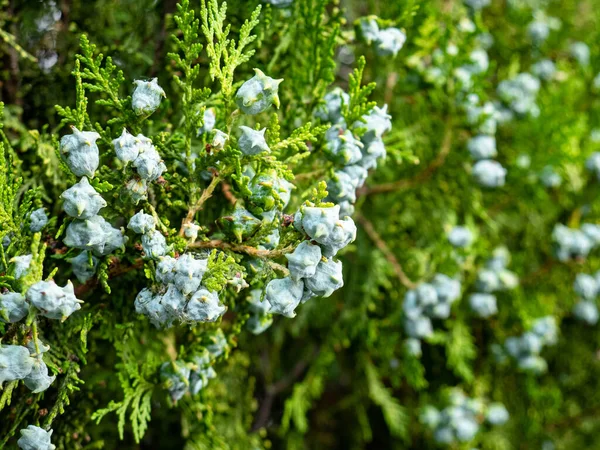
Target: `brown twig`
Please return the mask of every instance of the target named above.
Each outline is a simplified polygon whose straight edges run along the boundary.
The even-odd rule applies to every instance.
[[[450,119],[447,119],[443,138],[439,153],[434,160],[430,163],[428,167],[414,177],[409,179],[404,179],[378,185],[371,187],[364,187],[358,191],[358,195],[368,195],[401,190],[406,189],[421,183],[429,179],[437,169],[443,165],[452,147],[452,124]]]
[[[378,248],[384,255],[392,267],[402,285],[410,289],[414,289],[416,285],[413,281],[408,278],[401,265],[393,253],[375,229],[372,223],[361,214],[357,214],[356,219],[362,226],[365,231]]]
[[[140,258],[134,261],[132,265],[128,266],[123,265],[118,263],[119,260],[113,259],[113,264],[109,270],[109,279],[111,279],[127,273],[138,269],[142,267],[144,263],[142,259]],[[85,283],[76,287],[75,289],[75,293],[77,297],[81,296],[87,293],[97,286],[99,282],[98,278],[96,277],[89,280]]]
[[[548,259],[542,266],[535,271],[529,274],[525,277],[520,280],[520,284],[523,286],[537,283],[538,278],[549,273],[556,262],[552,259]]]
[[[385,104],[389,104],[393,102],[393,98],[394,88],[398,81],[399,77],[397,72],[390,72],[387,77],[386,81],[384,99]]]
[[[190,207],[186,216],[182,222],[182,225],[179,232],[179,236],[183,236],[185,231],[184,227],[185,225],[193,222],[195,214],[200,210],[201,210],[204,204],[212,195],[216,187],[222,179],[220,175],[215,175],[212,180],[208,187],[203,191],[199,199]]]
[[[208,241],[202,241],[193,243],[188,246],[191,248],[199,248],[214,249],[229,250],[238,253],[244,253],[253,256],[263,258],[277,258],[293,251],[294,251],[294,247],[290,246],[277,250],[263,250],[246,245],[230,243],[222,240],[212,240]]]
[[[237,199],[232,192],[232,189],[230,184],[226,183],[222,183],[222,192],[225,198],[233,205],[237,204]]]
[[[321,168],[323,169],[318,169],[313,171],[302,173],[295,175],[295,181],[298,182],[306,180],[311,180],[316,178],[325,175],[329,169],[327,168]]]
[[[600,411],[600,407],[593,407],[582,411],[581,413],[575,416],[569,417],[565,419],[548,425],[547,428],[548,431],[553,431],[559,429],[569,428],[587,418],[596,418]]]

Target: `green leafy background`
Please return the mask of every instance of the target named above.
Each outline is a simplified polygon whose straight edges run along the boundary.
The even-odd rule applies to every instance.
[[[265,6],[255,15],[258,0],[229,1],[226,18],[222,9],[202,10],[213,15],[217,34],[229,25],[238,48],[215,67],[218,52],[190,17],[175,24],[176,1],[57,0],[61,16],[51,30],[39,30],[38,19],[52,10],[51,2],[4,0],[0,14],[0,80],[4,113],[0,167],[0,232],[18,232],[32,201],[59,214],[58,196],[70,183],[55,152],[56,139],[71,124],[108,123],[113,131],[127,123],[135,130],[136,119],[127,115],[128,80],[157,75],[170,99],[147,125],[157,137],[171,128],[170,117],[195,114],[194,104],[209,97],[204,87],[221,88],[213,104],[230,113],[235,84],[250,77],[254,66],[285,80],[281,90],[282,109],[269,126],[288,138],[288,156],[324,131],[308,125],[312,111],[332,84],[358,90],[350,75],[363,54],[366,59],[363,81],[377,83],[369,100],[388,103],[394,130],[386,136],[388,158],[370,177],[359,198],[357,210],[358,238],[343,254],[345,287],[334,296],[305,303],[294,320],[281,317],[260,337],[242,331],[231,341],[231,354],[216,363],[217,376],[197,398],[186,397],[173,406],[158,383],[157,370],[169,351],[185,353],[185,339],[194,340],[194,329],[177,341],[155,340],[156,330],[132,311],[133,293],[145,285],[142,270],[133,270],[107,282],[110,289],[95,288],[86,308],[46,333],[53,347],[48,365],[60,374],[51,390],[37,395],[8,382],[0,392],[0,447],[15,448],[14,433],[29,423],[52,424],[57,448],[228,449],[283,448],[379,449],[436,448],[429,431],[417,419],[421,407],[437,403],[447,387],[460,386],[467,394],[505,403],[512,417],[505,426],[483,429],[469,448],[498,449],[548,448],[550,441],[559,449],[600,448],[600,370],[598,329],[574,321],[570,311],[577,300],[571,285],[576,273],[597,271],[600,261],[593,253],[587,260],[561,263],[552,257],[551,231],[557,222],[572,225],[599,220],[598,182],[582,169],[586,158],[599,146],[589,136],[600,124],[598,95],[590,87],[600,67],[600,4],[591,0],[561,0],[512,6],[500,0],[472,17],[477,27],[494,35],[489,72],[475,81],[472,91],[491,99],[499,81],[526,70],[542,54],[555,59],[562,79],[544,84],[538,96],[541,116],[513,121],[498,131],[499,160],[509,171],[505,188],[482,190],[472,181],[470,158],[465,145],[472,132],[457,105],[458,88],[451,82],[436,86],[419,78],[414,64],[451,42],[460,49],[457,65],[474,46],[474,38],[458,29],[460,20],[470,14],[458,1],[297,0],[290,13]],[[437,325],[434,337],[424,343],[420,360],[405,351],[401,303],[408,286],[440,272],[452,275],[461,271],[445,233],[454,225],[463,222],[477,230],[476,242],[463,256],[463,292],[472,292],[477,270],[496,246],[506,245],[512,253],[511,269],[519,275],[521,286],[499,296],[499,315],[483,321],[469,312],[466,294],[454,307],[450,318]],[[488,348],[526,330],[534,318],[553,314],[560,323],[560,343],[543,351],[549,371],[541,377],[519,372],[513,365],[497,365]],[[396,58],[380,57],[354,37],[353,21],[372,13],[406,30],[407,42]],[[563,21],[540,50],[534,49],[525,32],[534,6]],[[591,66],[583,69],[569,57],[568,45],[578,39],[590,44]],[[565,180],[559,189],[546,189],[532,175],[551,163]],[[182,214],[177,191],[160,213],[167,223]],[[33,60],[55,50],[58,62],[46,72]],[[328,168],[311,167],[307,190],[325,178]],[[515,161],[524,152],[531,157],[531,169],[520,169]],[[37,238],[22,244],[38,253],[44,246]],[[0,324],[4,343],[16,332]],[[215,261],[215,270],[230,268],[234,261]],[[255,27],[256,37],[251,39],[246,19]],[[200,19],[201,3],[190,2]],[[224,320],[224,329],[237,326]],[[228,68],[238,66],[234,78]]]

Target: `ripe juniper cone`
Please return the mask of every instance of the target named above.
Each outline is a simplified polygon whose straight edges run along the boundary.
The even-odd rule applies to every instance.
[[[439,2],[411,7],[402,2],[242,0],[182,2],[178,5],[125,2],[112,8],[91,0],[95,21],[88,20],[89,10],[51,2],[11,10],[12,27],[3,27],[2,98],[0,122],[0,448],[150,448],[295,448],[301,442],[311,448],[373,447],[518,448],[525,438],[531,448],[597,448],[597,424],[585,412],[595,409],[599,277],[600,215],[597,204],[600,80],[594,14],[571,15],[589,5],[573,2],[506,2],[501,9],[488,0],[464,0],[447,7]]]

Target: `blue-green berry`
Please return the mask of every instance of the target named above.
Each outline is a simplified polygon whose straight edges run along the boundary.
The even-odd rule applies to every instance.
[[[377,20],[377,16],[371,15],[364,17],[360,18],[358,22],[358,28],[363,40],[368,44],[376,42],[379,34],[379,26]]]
[[[252,315],[247,319],[245,326],[252,334],[257,335],[261,334],[265,331],[272,325],[273,321],[273,317],[270,315],[261,316],[257,315]]]
[[[97,215],[83,220],[75,220],[69,224],[66,231],[66,235],[63,241],[67,246],[84,250],[88,250],[99,256],[105,256],[120,248],[124,247],[127,239],[122,230],[114,228],[102,217]]]
[[[172,399],[175,402],[181,399],[188,390],[189,384],[189,379],[191,374],[191,370],[188,364],[180,360],[163,363],[160,368],[160,378],[163,383],[169,392]]]
[[[554,188],[559,187],[562,183],[562,177],[555,170],[552,166],[545,166],[540,174],[540,180],[543,185],[548,188]]]
[[[301,301],[304,289],[304,283],[301,281],[294,281],[290,276],[284,278],[271,280],[267,285],[265,289],[265,298],[271,306],[270,312],[283,315],[290,318],[295,317],[295,309]]]
[[[510,253],[506,247],[498,247],[493,250],[492,257],[485,264],[486,268],[498,272],[507,267],[510,261]]]
[[[362,149],[362,157],[358,164],[367,170],[374,168],[376,168],[378,164],[378,160],[385,159],[386,155],[386,149],[385,145],[383,141],[380,137],[374,137],[372,135],[370,139],[361,139],[364,145]]]
[[[31,371],[34,363],[27,348],[19,345],[4,345],[0,344],[0,385],[6,381],[11,381],[24,379]]]
[[[258,69],[254,69],[255,73],[254,77],[244,83],[239,89],[236,94],[235,99],[237,105],[244,114],[254,115],[263,112],[274,104],[278,109],[280,105],[278,94],[278,88],[283,79],[276,80],[266,75]]]
[[[135,87],[136,86],[132,95],[132,107],[136,114],[146,116],[152,114],[159,106],[163,97],[166,97],[164,90],[159,86],[157,78],[154,78],[149,81],[141,80],[134,80]]]
[[[155,327],[159,329],[165,327],[169,327],[172,323],[172,317],[161,303],[162,297],[153,293],[149,288],[145,288],[140,291],[136,297],[134,304],[136,312],[147,316]]]
[[[494,136],[490,136],[481,134],[471,138],[467,144],[467,148],[470,153],[472,158],[476,160],[488,159],[493,158],[497,155],[496,144],[496,140]]]
[[[158,262],[155,275],[157,280],[158,281],[164,284],[169,284],[174,280],[175,274],[175,267],[177,260],[170,256],[164,256],[159,258],[159,262]]]
[[[152,215],[144,213],[143,209],[130,218],[127,228],[133,231],[138,234],[145,234],[155,229],[156,225],[156,220]]]
[[[34,362],[32,370],[23,380],[26,387],[30,389],[34,393],[44,392],[53,383],[56,378],[56,375],[50,376],[48,374],[48,369],[40,354],[39,356],[33,358]]]
[[[297,280],[303,278],[313,277],[315,275],[318,265],[321,261],[322,253],[320,247],[304,240],[292,253],[285,255],[288,261],[288,268],[292,279]]]
[[[586,169],[594,174],[600,181],[600,152],[595,152],[590,155],[586,161],[585,165]]]
[[[362,179],[362,174],[354,173],[344,170],[339,170],[334,173],[333,178],[327,181],[327,190],[329,194],[327,200],[331,201],[337,204],[344,202],[354,203],[356,200],[356,191]],[[362,167],[355,165],[344,168],[358,168],[366,172]]]
[[[217,293],[211,292],[202,286],[201,288],[192,295],[186,307],[185,312],[186,319],[193,322],[214,322],[224,314],[227,308],[221,304]]]
[[[83,251],[77,256],[68,260],[71,264],[73,273],[81,284],[86,282],[95,275],[99,262],[98,258],[92,255],[87,251]]]
[[[294,187],[294,185],[283,178],[278,176],[277,172],[273,169],[267,169],[256,175],[249,184],[248,187],[251,192],[249,199],[252,204],[260,210],[257,212],[271,211],[276,207],[285,208],[289,202],[291,197],[291,192]]]
[[[479,185],[490,188],[500,187],[504,185],[507,171],[498,162],[490,160],[480,160],[473,166],[473,176]]]
[[[208,265],[208,259],[197,259],[191,254],[184,254],[177,259],[173,269],[173,282],[178,289],[186,295],[188,295],[197,290],[200,286],[203,276],[207,269]]]
[[[588,66],[590,61],[590,48],[586,43],[582,42],[576,42],[570,45],[570,50],[571,56],[582,66]]]
[[[469,304],[471,308],[479,317],[486,318],[496,314],[498,312],[497,305],[497,301],[495,296],[491,294],[476,293],[469,296]]]
[[[325,151],[332,162],[343,166],[358,163],[362,157],[362,150],[363,146],[362,142],[355,138],[352,132],[348,130],[341,123],[333,126],[326,132],[325,137],[326,142]]]
[[[418,339],[412,338],[408,338],[404,343],[404,347],[407,353],[419,359],[422,355],[421,341]]]
[[[168,323],[170,324],[177,320],[181,322],[184,318],[184,310],[187,299],[183,293],[173,284],[169,284],[165,292],[160,296],[160,303],[165,310],[169,318]]]
[[[335,205],[332,207],[314,207],[304,206],[295,216],[294,224],[307,234],[312,239],[322,244],[332,231],[339,219],[339,206]]]
[[[59,286],[53,281],[39,281],[33,285],[27,290],[26,295],[27,301],[39,310],[42,316],[52,319],[64,321],[74,312],[80,309],[80,305],[81,301],[76,298],[73,286],[69,280],[64,288]]]
[[[213,131],[213,135],[211,143],[211,147],[216,150],[222,150],[225,146],[227,142],[229,139],[229,135],[221,131],[221,130],[216,129]]]
[[[342,111],[343,107],[348,105],[350,100],[349,94],[339,87],[336,87],[324,96],[323,100],[323,104],[319,105],[314,114],[317,117],[326,122],[337,123],[343,120]]]
[[[21,450],[55,450],[56,446],[51,443],[51,437],[53,430],[47,431],[39,427],[32,425],[30,425],[25,429],[20,430],[21,436],[17,442],[17,444]]]
[[[184,234],[184,236],[193,242],[197,239],[199,231],[202,228],[197,224],[193,222],[189,223],[185,223],[183,226]]]
[[[30,231],[35,232],[33,233],[39,232],[47,225],[48,221],[48,217],[46,213],[44,208],[40,208],[33,211],[29,216],[29,220],[30,222],[29,227]]]
[[[22,294],[14,292],[9,292],[4,294],[0,294],[0,321],[7,323],[14,323],[19,321],[26,317],[29,311],[29,305],[25,300],[25,298]]]
[[[140,134],[136,137],[132,135],[124,128],[120,137],[113,140],[112,142],[117,158],[126,164],[134,161],[139,155],[141,148],[151,142],[148,138]]]
[[[325,237],[318,241],[321,245],[323,255],[327,257],[335,256],[338,252],[356,239],[357,228],[353,220],[349,217],[346,217],[337,221],[329,234]]]
[[[210,365],[210,353],[204,348],[203,351],[192,358],[194,367],[191,373],[189,390],[192,395],[196,395],[201,390],[208,384],[209,380],[216,377],[216,373]]]
[[[228,351],[228,342],[221,328],[217,328],[208,338],[209,343],[206,346],[206,348],[209,352],[213,358],[217,358],[222,355]]]
[[[387,105],[385,105],[381,108],[376,106],[368,113],[362,116],[362,118],[354,124],[354,128],[366,128],[366,132],[362,137],[363,141],[369,141],[376,138],[381,138],[385,132],[390,131],[392,127],[391,116],[387,112]]]
[[[452,246],[459,248],[463,248],[467,247],[472,244],[473,239],[473,235],[471,231],[467,228],[463,226],[454,226],[448,235],[448,240]]]
[[[136,206],[140,201],[147,199],[147,180],[138,178],[134,178],[125,183],[125,191],[129,196],[133,202]]]
[[[237,202],[233,212],[229,215],[219,218],[217,222],[220,228],[226,233],[235,237],[238,243],[241,243],[244,239],[248,238],[254,234],[263,223]]]
[[[501,289],[501,283],[498,274],[498,272],[486,269],[482,269],[477,273],[476,288],[482,292],[489,293],[497,291]]]
[[[259,289],[253,289],[248,296],[247,299],[250,311],[255,314],[261,316],[266,315],[269,313],[271,306],[268,300],[265,298],[261,300],[262,295],[263,291]]]
[[[30,267],[33,256],[34,255],[29,254],[23,255],[13,257],[10,261],[14,266],[13,271],[13,275],[15,279],[19,279],[26,275]]]
[[[87,178],[83,176],[80,181],[62,193],[60,197],[63,199],[63,210],[70,216],[79,219],[87,219],[97,215],[100,210],[107,205],[106,201],[99,194],[90,184]]]
[[[545,316],[535,320],[532,326],[531,331],[541,337],[545,345],[554,345],[558,340],[558,326],[556,322],[556,318],[552,316]]]
[[[203,119],[203,124],[197,131],[197,135],[199,136],[203,134],[210,133],[214,128],[216,124],[216,117],[215,112],[213,108],[208,108],[204,110]]]
[[[133,166],[136,168],[139,175],[142,179],[149,181],[154,181],[160,177],[166,170],[166,167],[156,149],[152,144],[150,140],[146,140],[140,148],[139,154],[133,162]]]
[[[574,317],[590,325],[594,325],[598,323],[599,315],[599,311],[597,306],[595,302],[586,300],[581,300],[574,306],[573,311]]]
[[[543,80],[551,80],[554,76],[556,72],[556,67],[554,62],[548,59],[544,59],[532,65],[532,73],[539,78]]]
[[[244,126],[239,126],[243,133],[238,140],[238,145],[241,151],[246,155],[250,156],[259,154],[263,152],[269,152],[270,150],[265,138],[266,127],[261,130],[257,130]]]
[[[316,268],[315,275],[304,280],[305,287],[316,295],[322,297],[328,297],[335,291],[341,288],[344,284],[343,280],[342,263],[331,258],[320,261]]]
[[[91,132],[80,131],[76,128],[72,126],[73,134],[63,136],[60,142],[60,152],[67,165],[74,174],[78,177],[86,176],[92,179],[99,164],[99,150],[96,141],[101,136],[95,132]]]
[[[406,40],[406,34],[399,29],[391,27],[379,31],[376,36],[375,43],[375,51],[380,56],[395,56],[402,48]]]
[[[491,403],[488,407],[486,414],[486,419],[490,424],[495,425],[501,425],[507,422],[509,418],[509,414],[505,406],[501,403]]]
[[[165,255],[169,250],[166,241],[165,237],[159,231],[155,230],[150,230],[150,231],[142,235],[141,241],[143,250],[147,258],[156,259],[160,257]]]
[[[36,340],[32,339],[26,344],[26,346],[32,356],[37,356],[47,352],[50,350],[50,346],[45,344],[38,338]],[[36,345],[37,342],[37,347]]]
[[[438,273],[434,277],[431,284],[436,291],[438,301],[446,303],[452,303],[460,298],[461,292],[461,284],[459,280],[455,279],[443,274]]]
[[[406,333],[412,338],[421,339],[429,337],[433,334],[433,327],[430,318],[425,316],[418,316],[413,318],[407,317],[405,318],[404,325]]]

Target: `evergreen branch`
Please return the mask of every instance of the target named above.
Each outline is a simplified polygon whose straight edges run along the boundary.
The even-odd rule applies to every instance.
[[[271,148],[272,152],[277,153],[289,148],[297,152],[305,152],[309,150],[307,142],[315,142],[326,132],[329,127],[328,125],[314,126],[309,122],[308,123],[294,130],[288,138],[278,142],[273,146]]]
[[[217,186],[223,179],[223,175],[215,175],[211,181],[209,185],[202,193],[198,200],[194,204],[190,206],[187,214],[185,218],[182,222],[181,227],[179,231],[179,236],[183,236],[185,230],[184,226],[193,222],[195,214],[202,209],[204,204],[212,195],[214,191]]]
[[[473,381],[474,375],[469,363],[477,357],[477,349],[475,345],[474,340],[466,324],[461,321],[456,320],[453,324],[449,337],[446,341],[447,363],[448,367],[457,375],[461,377],[468,382]]]
[[[254,55],[255,49],[245,49],[256,40],[256,35],[251,34],[253,29],[260,23],[258,19],[261,9],[261,5],[257,6],[250,18],[245,21],[240,30],[238,41],[228,38],[231,29],[230,25],[225,26],[227,5],[224,1],[219,8],[218,0],[201,0],[202,31],[207,41],[206,49],[210,60],[209,65],[210,78],[219,80],[221,87],[221,93],[226,104],[229,105],[233,96],[233,85],[234,73],[237,67],[246,62]]]
[[[82,54],[76,55],[77,60],[85,67],[81,73],[82,80],[87,80],[82,86],[91,92],[101,92],[107,95],[108,99],[100,103],[106,106],[110,106],[120,111],[124,111],[124,106],[123,102],[119,97],[119,90],[121,85],[125,79],[123,72],[113,62],[111,57],[105,57],[101,53],[96,56],[96,45],[90,43],[86,35],[83,33],[80,39],[80,43]]]
[[[85,383],[77,375],[80,369],[78,364],[72,361],[71,361],[64,375],[63,380],[59,388],[56,402],[44,420],[44,428],[49,430],[54,420],[59,414],[63,414],[66,406],[70,405],[70,396],[71,394],[80,390],[79,386],[77,385]]]
[[[190,8],[189,0],[183,0],[177,7],[177,12],[174,17],[176,23],[182,34],[183,40],[174,34],[172,38],[179,53],[169,53],[168,56],[183,73],[183,79],[175,75],[175,80],[182,92],[181,98],[183,115],[185,119],[185,131],[184,150],[186,158],[186,166],[189,173],[193,173],[192,146],[192,138],[196,135],[196,130],[203,125],[204,108],[199,108],[199,104],[207,100],[211,92],[209,88],[198,89],[193,86],[199,75],[200,67],[196,62],[203,48],[202,44],[197,42],[199,34],[199,21],[195,16],[194,10]]]
[[[402,285],[410,289],[416,288],[416,284],[408,278],[402,267],[393,253],[375,229],[372,223],[361,214],[357,214],[356,219],[363,227],[363,228],[377,247],[384,255],[392,267]]]
[[[252,256],[262,258],[271,258],[269,259],[277,258],[294,251],[294,246],[289,246],[276,250],[262,250],[255,247],[239,244],[230,243],[222,240],[210,240],[208,241],[201,241],[192,243],[187,247],[191,248],[214,249],[228,250],[237,253],[243,253]]]
[[[0,28],[0,38],[15,50],[20,57],[28,60],[35,63],[38,61],[37,58],[32,55],[28,52],[21,46],[18,43],[13,35]]]
[[[389,389],[382,383],[377,374],[377,370],[370,361],[365,364],[365,371],[369,395],[370,399],[381,408],[386,423],[392,435],[404,439],[408,439],[408,432],[409,418],[405,408],[401,406],[398,400],[393,395]]]
[[[361,85],[366,63],[364,56],[361,56],[358,61],[358,65],[350,75],[349,80],[348,94],[350,98],[349,102],[342,107],[342,114],[346,122],[350,126],[361,119],[361,117],[369,112],[377,103],[368,100],[369,96],[376,87],[376,83],[372,82],[364,86]]]

